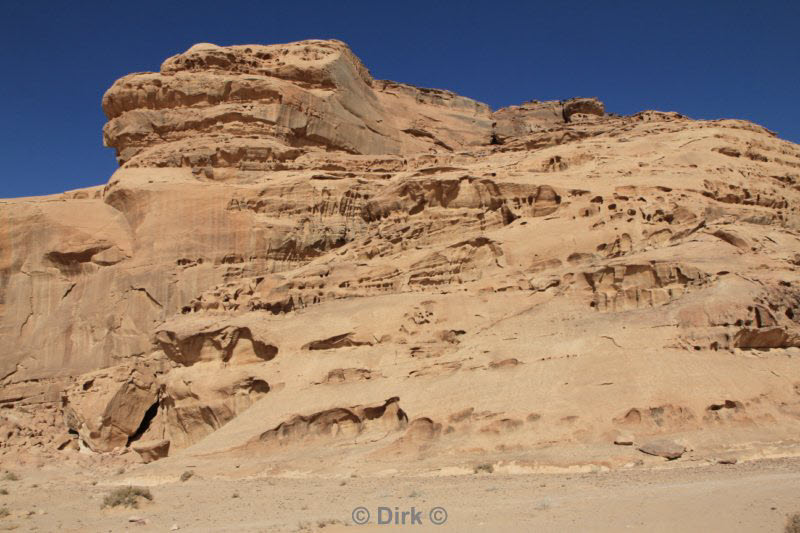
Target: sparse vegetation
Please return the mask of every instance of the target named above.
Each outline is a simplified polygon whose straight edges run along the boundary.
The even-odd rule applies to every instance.
[[[490,474],[494,472],[494,468],[492,464],[488,463],[481,463],[483,464],[476,465],[474,468],[474,473],[477,474],[483,472],[488,473]]]
[[[180,477],[180,481],[184,482],[190,479],[194,474],[193,470],[187,470],[182,473]]]
[[[123,506],[133,508],[138,508],[139,498],[142,498],[153,501],[153,497],[149,489],[140,487],[129,486],[115,489],[105,497],[102,508]]]
[[[17,481],[20,479],[18,475],[13,472],[7,470],[3,477],[3,480],[8,481]]]
[[[316,529],[322,529],[328,526],[332,526],[343,522],[334,518],[329,518],[324,520],[317,520],[317,525]],[[298,522],[296,531],[314,531],[314,524],[306,520],[301,520],[303,521]]]
[[[540,500],[534,504],[534,508],[535,510],[544,511],[550,509],[551,505],[551,501],[547,498],[543,498],[545,499]]]
[[[785,533],[800,533],[800,513],[794,513],[787,518],[785,529]]]

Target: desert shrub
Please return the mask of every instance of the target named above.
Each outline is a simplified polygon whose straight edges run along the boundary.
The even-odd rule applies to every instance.
[[[800,513],[794,513],[787,518],[787,522],[785,528],[785,533],[800,533]]]
[[[138,500],[140,497],[149,500],[154,499],[148,488],[129,486],[115,489],[112,492],[105,496],[102,507],[114,507],[121,506],[133,508],[138,508]]]
[[[483,464],[476,465],[474,468],[474,473],[477,474],[483,472],[489,473],[493,473],[494,469],[492,464],[488,463],[481,463]]]
[[[551,508],[552,504],[549,498],[545,498],[540,500],[534,504],[534,509],[541,511],[543,511],[547,510]]]
[[[194,473],[192,470],[188,470],[186,471],[185,471],[181,474],[180,479],[183,483],[184,482],[188,480],[192,477],[193,477]]]

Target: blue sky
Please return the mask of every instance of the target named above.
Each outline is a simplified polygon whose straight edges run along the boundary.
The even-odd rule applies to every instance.
[[[560,2],[382,1],[224,1],[48,2],[3,0],[0,22],[0,116],[4,118],[0,134],[0,197],[47,194],[106,182],[116,167],[112,149],[102,148],[102,94],[117,78],[134,71],[157,71],[162,60],[200,41],[222,45],[285,42],[307,38],[337,38],[347,42],[375,76],[423,86],[449,89],[499,108],[532,99],[560,99],[575,96],[598,96],[609,111],[626,114],[645,109],[675,110],[696,118],[743,118],[777,131],[781,137],[800,143],[800,1],[793,1],[611,2],[572,0]]]

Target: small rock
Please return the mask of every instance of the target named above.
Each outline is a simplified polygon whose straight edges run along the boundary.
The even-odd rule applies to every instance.
[[[669,440],[664,439],[660,439],[645,443],[637,449],[642,452],[651,455],[664,457],[669,460],[673,460],[682,456],[686,450],[684,446]]]

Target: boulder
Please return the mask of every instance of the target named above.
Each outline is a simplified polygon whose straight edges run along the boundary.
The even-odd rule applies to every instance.
[[[679,458],[684,454],[686,450],[684,446],[666,439],[659,439],[644,443],[644,444],[637,449],[642,452],[651,455],[663,457],[669,460],[674,460]]]
[[[170,443],[169,440],[162,439],[162,440],[138,442],[132,443],[131,448],[139,454],[144,463],[149,463],[168,456]]]

